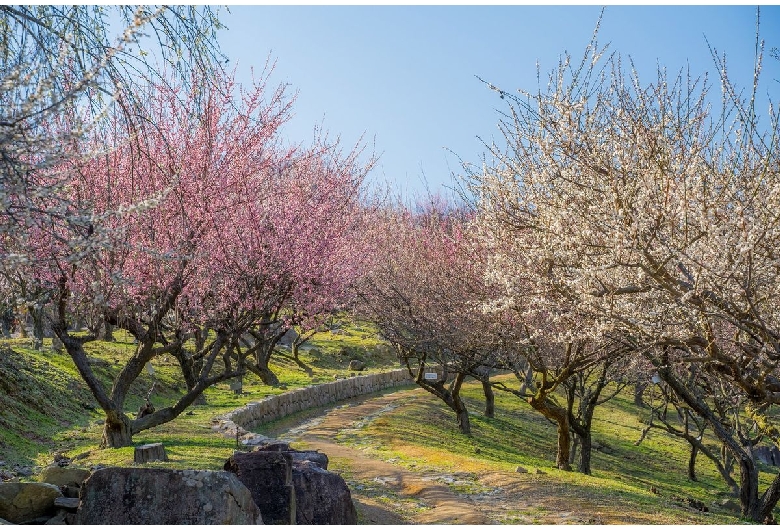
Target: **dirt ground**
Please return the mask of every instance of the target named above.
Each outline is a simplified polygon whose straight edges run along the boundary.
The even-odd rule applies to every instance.
[[[547,481],[538,481],[530,474],[492,472],[478,476],[473,473],[434,474],[418,472],[403,466],[369,456],[359,449],[335,443],[336,435],[394,408],[394,403],[400,400],[426,397],[423,391],[417,389],[400,391],[376,397],[359,399],[328,411],[324,415],[287,428],[284,432],[273,434],[278,438],[297,442],[327,454],[337,465],[330,468],[345,474],[362,524],[529,524],[650,524],[657,522],[642,514],[632,515],[616,506],[595,505],[587,499],[570,498]],[[477,493],[456,493],[448,484],[474,487],[459,488]]]

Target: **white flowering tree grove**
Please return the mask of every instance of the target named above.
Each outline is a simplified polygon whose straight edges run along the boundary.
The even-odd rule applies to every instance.
[[[492,86],[508,104],[501,126],[508,147],[492,149],[496,163],[471,176],[485,231],[500,243],[490,271],[511,283],[520,277],[535,284],[535,292],[555,292],[557,297],[538,297],[538,304],[556,315],[561,303],[589,317],[588,333],[594,338],[609,335],[625,337],[635,353],[649,359],[661,377],[686,405],[707,421],[739,465],[742,514],[755,521],[765,521],[780,497],[780,474],[763,494],[758,491],[758,469],[735,429],[725,424],[684,378],[690,367],[715,376],[732,393],[746,398],[743,412],[765,427],[762,433],[777,443],[777,431],[766,417],[769,409],[780,401],[780,312],[776,302],[780,285],[780,176],[778,122],[780,115],[771,103],[766,112],[758,112],[762,44],[758,42],[754,83],[745,98],[729,78],[725,61],[715,57],[721,91],[720,102],[706,77],[696,78],[685,72],[671,77],[662,69],[651,84],[643,84],[635,70],[628,75],[619,55],[606,55],[594,38],[579,63],[566,55],[550,76],[548,85],[532,93],[510,94]]]

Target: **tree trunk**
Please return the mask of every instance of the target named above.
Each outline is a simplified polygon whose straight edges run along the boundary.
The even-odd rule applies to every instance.
[[[735,439],[731,433],[712,412],[706,404],[695,396],[671,371],[666,358],[658,359],[650,358],[661,377],[683,401],[702,417],[712,426],[715,435],[726,445],[727,449],[734,457],[740,468],[740,477],[739,494],[742,516],[756,523],[763,523],[771,513],[780,498],[780,473],[775,479],[772,485],[766,492],[764,496],[759,496],[759,471],[751,457]]]
[[[571,471],[571,467],[569,461],[571,442],[571,435],[568,417],[568,412],[565,408],[561,407],[550,401],[546,395],[538,395],[533,397],[529,400],[529,404],[536,410],[552,421],[556,423],[557,427],[557,444],[556,465],[559,470]]]
[[[695,469],[696,460],[698,452],[698,447],[692,445],[691,448],[689,460],[688,465],[688,478],[692,481],[696,482],[697,480]]]
[[[199,372],[202,367],[202,361],[196,363],[193,359],[183,348],[176,348],[171,353],[177,360],[179,364],[185,383],[188,392],[192,390],[197,383],[197,377],[196,372]],[[205,395],[201,394],[194,402],[195,405],[202,405],[206,404],[206,400]]]
[[[31,306],[29,309],[33,322],[33,348],[36,350],[41,350],[43,346],[44,331],[43,314],[43,309]]]
[[[281,383],[278,378],[269,366],[270,361],[277,343],[284,334],[281,327],[279,326],[273,328],[269,327],[260,332],[250,332],[255,341],[255,345],[250,350],[254,350],[255,363],[248,363],[248,368],[259,377],[264,384],[271,386],[277,386]]]
[[[569,463],[569,451],[571,440],[571,435],[568,426],[568,421],[565,425],[558,424],[557,436],[558,442],[556,461],[556,465],[558,469],[566,471],[571,471],[571,467]]]
[[[471,434],[469,417],[467,408],[460,396],[460,391],[462,384],[466,377],[465,373],[457,373],[449,389],[445,385],[445,377],[441,377],[436,381],[424,379],[425,367],[425,363],[421,362],[418,368],[415,383],[443,401],[449,408],[455,412],[457,425],[460,433],[467,435]],[[411,368],[407,361],[407,367],[412,374]]]
[[[100,446],[102,448],[120,448],[132,445],[132,433],[129,418],[122,413],[107,413],[106,421],[103,431],[102,440]]]
[[[592,473],[591,468],[592,440],[590,429],[588,429],[584,435],[576,435],[579,440],[580,450],[580,457],[578,463],[578,471],[589,476]]]
[[[645,404],[643,400],[643,396],[648,384],[647,382],[637,382],[634,387],[634,399],[633,401],[636,406],[641,407],[645,407]]]
[[[248,363],[247,368],[258,376],[265,385],[272,386],[277,386],[281,383],[278,378],[265,362],[258,359],[257,364]]]
[[[460,395],[460,391],[463,383],[466,377],[466,373],[457,373],[448,391],[444,389],[444,381],[441,382],[441,387],[444,392],[444,400],[456,414],[458,427],[461,434],[471,435],[469,415],[467,408]]]
[[[194,335],[195,347],[195,351],[201,351],[205,347],[206,341],[208,337],[208,328],[201,329],[196,329]]]
[[[457,419],[457,423],[459,430],[462,434],[470,435],[471,431],[470,426],[470,422],[467,409],[461,398],[458,395],[454,400],[454,404],[453,409],[456,413]]]
[[[103,324],[102,340],[106,342],[114,342],[115,340],[113,333],[114,328],[112,324],[106,321]]]
[[[572,447],[571,445],[569,460],[570,464],[573,464],[576,460],[578,454],[578,450],[580,443],[580,438],[576,434],[572,439]]]
[[[494,418],[495,410],[495,397],[494,392],[492,386],[488,380],[484,380],[482,383],[483,392],[485,397],[485,408],[484,415],[489,418]]]
[[[139,446],[134,448],[134,463],[146,463],[152,461],[169,461],[163,443],[153,443]]]
[[[20,338],[28,338],[27,327],[28,316],[26,312],[25,313],[23,309],[23,312],[17,316],[17,321],[19,329],[19,334]]]
[[[14,320],[14,314],[12,309],[8,308],[2,312],[2,316],[0,318],[0,326],[2,329],[2,336],[5,338],[11,338],[11,333]]]

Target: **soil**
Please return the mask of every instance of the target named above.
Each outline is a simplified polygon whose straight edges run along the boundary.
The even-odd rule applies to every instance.
[[[362,450],[335,442],[337,434],[356,428],[396,407],[402,401],[410,399],[425,399],[427,395],[420,389],[395,392],[376,397],[360,398],[327,411],[321,416],[307,419],[296,425],[286,425],[283,431],[271,433],[274,437],[299,443],[327,454],[332,462],[330,468],[345,475],[362,524],[601,524],[649,524],[658,523],[646,514],[628,514],[619,505],[619,501],[580,499],[571,496],[549,481],[542,481],[534,474],[491,472],[478,475],[474,473],[424,473],[387,461],[371,457]],[[477,493],[458,493],[449,486],[461,486],[458,491],[473,491]]]

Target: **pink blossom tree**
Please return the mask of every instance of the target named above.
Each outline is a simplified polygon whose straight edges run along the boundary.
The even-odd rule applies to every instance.
[[[262,80],[246,91],[238,91],[229,75],[223,77],[212,87],[198,87],[185,94],[173,83],[151,87],[147,98],[150,120],[142,134],[130,137],[119,126],[111,131],[115,148],[100,157],[69,160],[67,169],[73,176],[72,193],[82,208],[92,210],[95,221],[86,231],[105,231],[110,242],[73,263],[69,258],[73,250],[58,246],[48,230],[34,237],[45,256],[29,272],[51,287],[57,303],[53,327],[106,416],[103,446],[116,447],[130,444],[133,434],[175,418],[209,386],[242,373],[243,366],[229,362],[241,334],[257,315],[273,304],[278,285],[273,253],[267,250],[279,246],[273,234],[248,231],[272,217],[266,204],[276,191],[276,168],[292,155],[278,145],[277,132],[290,107],[281,89],[269,92]],[[122,367],[108,390],[90,367],[82,344],[95,338],[74,336],[67,327],[70,316],[86,310],[100,312],[109,323],[130,333],[139,342],[136,351]],[[148,362],[166,352],[179,357],[189,390],[173,404],[132,420],[123,409],[131,386]],[[185,355],[187,341],[196,330],[205,328],[213,330],[197,351]],[[150,202],[148,209],[137,208],[144,201]],[[81,149],[94,151],[89,144]]]
[[[484,254],[468,229],[469,213],[450,208],[437,199],[424,209],[415,213],[397,205],[375,212],[372,227],[367,236],[372,240],[373,262],[359,285],[359,306],[361,313],[377,324],[381,335],[395,347],[417,384],[443,401],[456,415],[457,424],[461,433],[470,434],[468,411],[460,395],[462,385],[468,375],[475,375],[480,367],[491,363],[495,350],[500,346],[499,321],[483,314],[482,306],[488,299],[489,290],[484,280]],[[435,379],[428,379],[425,373],[436,374]]]
[[[333,142],[319,135],[313,146],[300,150],[278,169],[274,197],[266,203],[269,208],[268,227],[257,232],[257,238],[269,233],[275,234],[274,247],[267,249],[273,260],[274,280],[270,283],[277,286],[276,303],[247,329],[250,340],[247,352],[254,360],[246,366],[267,384],[276,385],[279,380],[268,366],[280,338],[293,326],[300,324],[316,327],[324,316],[344,308],[352,295],[352,286],[362,272],[365,256],[361,249],[361,232],[363,225],[362,187],[365,176],[373,164],[372,158],[362,162],[362,149],[358,146],[344,154],[337,141]]]

